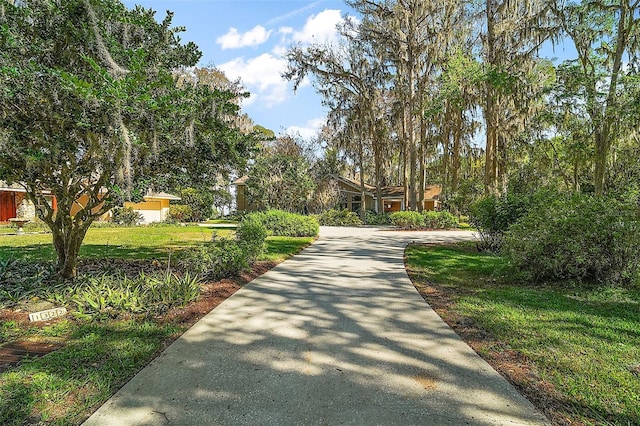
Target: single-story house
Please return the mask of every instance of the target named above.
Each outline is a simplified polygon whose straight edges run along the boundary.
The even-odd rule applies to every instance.
[[[336,176],[332,176],[337,180],[342,197],[341,207],[353,211],[359,210],[361,206],[361,185],[359,181],[352,179]],[[405,210],[404,191],[404,187],[400,186],[385,186],[381,188],[384,213],[388,213]],[[440,207],[440,203],[439,199],[442,189],[440,185],[427,185],[425,188],[423,210],[435,210]],[[377,201],[376,187],[372,185],[365,183],[365,200],[367,208],[377,209]]]
[[[35,219],[36,211],[34,204],[26,197],[26,192],[23,187],[17,184],[10,185],[3,181],[0,181],[0,222],[7,222],[13,218],[23,218],[31,220]],[[172,200],[180,200],[180,197],[162,192],[158,193],[151,192],[144,196],[144,201],[137,203],[126,202],[124,207],[131,207],[142,215],[143,219],[142,223],[161,222],[167,219],[169,212],[169,202]],[[74,202],[71,211],[72,216],[82,209],[83,209],[87,202],[87,196],[84,195]],[[44,194],[51,206],[55,209],[57,205],[55,196]],[[101,221],[110,219],[110,212],[101,217]]]
[[[154,222],[163,222],[168,218],[170,209],[170,201],[175,200],[180,200],[181,198],[177,196],[163,192],[150,192],[143,197],[144,201],[136,203],[130,202],[125,202],[124,207],[130,207],[142,215],[143,219],[141,223],[146,224]]]
[[[22,218],[32,220],[36,217],[36,209],[34,204],[27,198],[25,189],[17,184],[9,184],[4,181],[0,181],[0,222],[6,222],[13,218]],[[45,196],[49,201],[50,205],[56,206],[56,201],[54,196],[45,194]]]
[[[333,175],[333,177],[337,183],[340,194],[340,208],[352,211],[358,211],[362,205],[362,194],[360,182],[356,180]],[[400,186],[386,186],[382,188],[382,198],[385,213],[390,212],[400,211],[405,209],[404,196],[404,188]],[[244,175],[230,184],[236,187],[236,205],[238,211],[251,211],[258,210],[256,206],[248,202],[245,196],[245,189],[248,176]],[[424,199],[424,210],[435,210],[439,208],[440,204],[439,198],[442,190],[440,185],[429,185],[425,188]],[[364,193],[365,197],[364,201],[367,208],[373,209],[377,208],[376,198],[377,199],[375,186],[365,183]]]

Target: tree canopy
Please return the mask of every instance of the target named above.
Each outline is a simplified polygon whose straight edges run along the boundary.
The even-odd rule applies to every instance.
[[[277,209],[291,212],[302,213],[306,211],[313,192],[316,186],[310,172],[310,166],[308,160],[303,154],[303,150],[293,138],[285,136],[277,139],[271,143],[265,145],[261,154],[256,158],[255,163],[251,165],[246,183],[245,194],[250,203],[265,209]]]
[[[346,0],[358,13],[358,20],[347,18],[339,29],[341,37],[336,44],[295,45],[288,52],[289,67],[283,75],[298,84],[307,76],[313,76],[316,89],[330,111],[327,123],[334,136],[327,148],[335,149],[352,165],[357,165],[360,180],[382,185],[404,186],[405,208],[421,210],[425,183],[439,183],[443,186],[442,199],[453,211],[469,205],[469,199],[482,193],[499,195],[524,182],[598,194],[624,192],[621,176],[636,176],[635,160],[619,154],[637,152],[638,142],[640,23],[638,0],[583,1],[579,0],[485,0],[478,2],[399,0]],[[561,61],[541,55],[560,43],[569,46],[562,56],[576,54]],[[637,188],[636,182],[623,186]]]

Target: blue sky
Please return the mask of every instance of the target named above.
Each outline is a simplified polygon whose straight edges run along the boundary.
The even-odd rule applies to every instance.
[[[157,10],[156,19],[163,20],[167,10],[174,11],[173,26],[185,26],[187,31],[181,34],[183,41],[194,41],[203,53],[199,66],[214,66],[223,70],[231,80],[239,79],[252,96],[243,103],[243,110],[258,124],[272,130],[278,135],[284,134],[299,135],[305,138],[313,137],[325,122],[326,111],[321,104],[321,99],[310,84],[304,84],[293,94],[292,85],[279,77],[287,65],[282,56],[290,46],[296,43],[304,44],[334,40],[337,36],[336,25],[346,14],[354,14],[342,0],[122,0],[126,6],[132,7],[136,4]],[[543,56],[565,58],[574,52],[572,47],[565,51],[562,45],[552,51],[548,42],[542,52]]]
[[[244,87],[252,94],[251,98],[243,103],[243,110],[258,124],[272,130],[277,134],[298,134],[306,138],[313,136],[324,122],[326,112],[321,104],[321,100],[311,85],[306,84],[293,93],[291,84],[283,80],[280,75],[287,65],[281,56],[291,44],[330,41],[336,37],[336,25],[349,10],[342,0],[319,0],[315,1],[295,0],[124,0],[124,4],[131,8],[136,4],[156,10],[158,20],[163,19],[167,10],[174,12],[173,26],[185,26],[187,31],[181,34],[183,41],[194,41],[203,53],[199,66],[212,65],[223,70],[231,80],[240,79]]]

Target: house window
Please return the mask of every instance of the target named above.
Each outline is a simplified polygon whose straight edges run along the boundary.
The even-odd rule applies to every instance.
[[[360,210],[361,206],[361,196],[357,195],[359,196],[353,196],[352,198],[352,202],[351,209],[353,212],[357,212]]]

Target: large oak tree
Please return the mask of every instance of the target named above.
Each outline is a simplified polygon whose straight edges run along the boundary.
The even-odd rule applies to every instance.
[[[201,55],[194,43],[183,44],[178,35],[183,29],[171,27],[172,15],[169,11],[162,22],[155,21],[154,11],[140,7],[130,10],[117,0],[34,0],[19,2],[0,0],[0,179],[23,184],[29,199],[37,206],[37,215],[51,229],[57,257],[58,275],[64,279],[75,277],[78,252],[84,236],[94,220],[125,199],[140,197],[158,174],[188,173],[198,161],[196,155],[206,155],[207,161],[227,161],[229,148],[235,153],[239,142],[221,115],[233,112],[230,96],[207,85],[177,84],[178,71],[194,66]],[[57,208],[47,203],[45,195],[49,191],[56,197]]]

